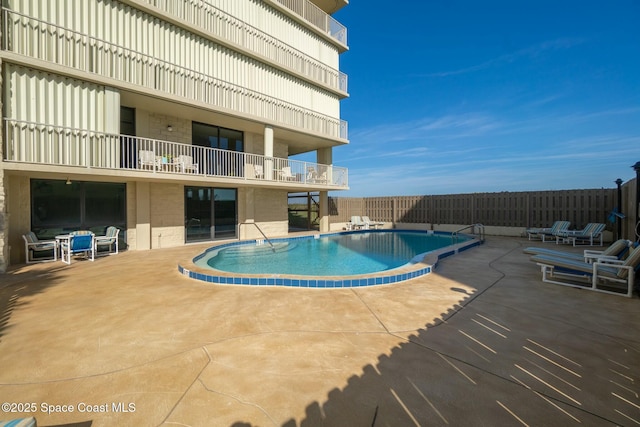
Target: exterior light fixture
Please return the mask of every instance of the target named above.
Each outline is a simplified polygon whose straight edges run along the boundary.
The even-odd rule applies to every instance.
[[[68,178],[67,177],[66,184],[67,185],[71,185],[72,183],[72,181]]]
[[[173,131],[173,129],[172,125],[168,125],[167,128],[168,131],[171,132]]]

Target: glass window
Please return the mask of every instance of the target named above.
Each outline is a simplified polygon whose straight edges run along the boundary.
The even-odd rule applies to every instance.
[[[32,208],[32,229],[45,228],[65,227],[74,224],[80,223],[81,219],[81,196],[78,183],[73,183],[68,185],[62,180],[31,180]]]
[[[107,183],[85,182],[85,223],[91,225],[98,225],[106,223],[126,223],[125,198],[125,185],[116,183]]]
[[[237,216],[237,189],[215,189],[207,187],[194,187],[186,186],[185,191],[185,236],[187,242],[210,240],[218,238],[232,238],[236,236]]]
[[[244,152],[243,133],[244,132],[196,122],[192,122],[192,144],[194,145],[240,152]]]
[[[31,229],[40,238],[52,238],[56,235],[75,230],[91,230],[97,235],[103,235],[107,227],[112,225],[121,229],[120,237],[124,240],[126,227],[126,185],[122,183],[108,183],[73,181],[68,184],[63,180],[51,180],[31,179]]]

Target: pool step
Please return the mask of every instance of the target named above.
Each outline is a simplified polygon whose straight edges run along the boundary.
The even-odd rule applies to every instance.
[[[220,253],[223,256],[228,258],[245,256],[249,255],[258,256],[266,256],[275,253],[286,252],[291,250],[297,245],[286,242],[273,243],[273,248],[269,245],[265,244],[259,245],[242,245],[234,246],[223,249]]]

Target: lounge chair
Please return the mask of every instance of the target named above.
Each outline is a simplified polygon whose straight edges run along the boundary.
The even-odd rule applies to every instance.
[[[562,230],[556,233],[556,243],[564,242],[571,243],[575,246],[578,244],[585,244],[588,242],[591,247],[594,243],[594,239],[600,238],[600,246],[603,246],[603,234],[605,227],[605,223],[589,223],[581,230]]]
[[[105,247],[109,248],[107,254],[118,254],[119,248],[118,242],[118,238],[120,230],[112,225],[107,228],[104,236],[95,236],[95,250],[97,254],[100,248]]]
[[[539,247],[529,247],[524,249],[523,253],[531,255],[543,255],[555,257],[562,257],[590,263],[599,258],[617,259],[621,259],[629,253],[629,249],[634,243],[626,239],[621,239],[616,241],[603,251],[585,250],[581,253],[568,252]]]
[[[541,267],[542,281],[555,284],[574,287],[588,285],[584,289],[618,295],[632,296],[635,274],[640,265],[640,247],[635,247],[625,260],[598,260],[592,263],[583,262],[561,257],[556,257],[545,255],[535,255],[531,259]],[[609,289],[620,288],[624,293],[616,292]]]
[[[95,237],[93,233],[82,231],[70,233],[68,237],[61,240],[61,258],[64,263],[70,264],[72,255],[84,254],[85,257],[91,261],[94,261],[95,257]]]
[[[555,221],[552,227],[546,228],[531,228],[526,230],[527,235],[529,240],[536,238],[540,239],[545,243],[547,237],[555,239],[557,233],[564,230],[568,230],[570,225],[570,221]]]
[[[354,230],[364,229],[368,229],[368,224],[364,222],[360,216],[352,216],[349,225],[349,229]]]
[[[31,231],[21,236],[25,242],[25,251],[26,263],[28,264],[36,262],[53,261],[57,260],[57,240],[39,240],[34,232]],[[35,254],[43,254],[51,252],[52,257],[36,258]]]
[[[367,228],[372,228],[377,229],[379,225],[381,227],[385,224],[382,222],[373,221],[367,216],[362,216],[362,220],[367,226]]]
[[[37,427],[37,420],[33,417],[29,417],[25,418],[21,418],[6,420],[0,420],[0,427]]]

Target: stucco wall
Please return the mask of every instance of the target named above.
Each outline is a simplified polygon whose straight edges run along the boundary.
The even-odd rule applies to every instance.
[[[184,244],[184,186],[180,184],[162,183],[152,183],[150,189],[151,248],[158,248],[179,246]]]
[[[288,193],[282,190],[260,189],[247,188],[239,190],[239,223],[256,223],[267,237],[285,236],[288,232],[288,212],[287,207],[288,197]],[[247,239],[264,238],[254,225],[245,224],[240,226],[240,239]]]

